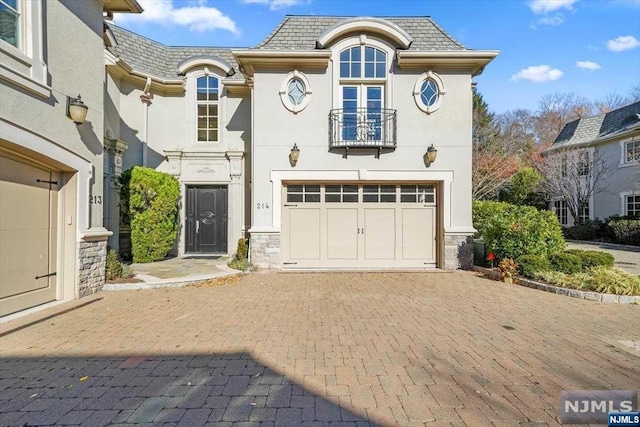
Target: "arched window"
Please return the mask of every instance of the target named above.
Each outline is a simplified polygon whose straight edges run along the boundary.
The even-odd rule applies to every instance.
[[[386,120],[385,99],[385,87],[387,75],[387,53],[375,47],[365,45],[353,46],[340,52],[340,67],[339,71],[340,85],[341,119],[341,138],[346,141],[354,141],[360,144],[365,145],[379,141],[384,140],[388,131],[385,127]]]
[[[217,142],[219,137],[218,135],[219,113],[219,80],[215,77],[206,75],[197,78],[197,96],[196,100],[197,108],[197,142]]]
[[[386,78],[386,53],[379,49],[369,46],[357,46],[343,50],[340,55],[340,78]]]

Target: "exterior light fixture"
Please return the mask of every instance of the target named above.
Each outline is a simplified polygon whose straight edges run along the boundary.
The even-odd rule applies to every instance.
[[[81,96],[80,95],[76,98],[67,97],[67,109],[66,114],[77,126],[85,122],[88,110],[87,105],[81,100]]]
[[[437,148],[436,150],[432,143],[428,148],[427,151],[424,156],[425,162],[430,163],[428,164],[434,163],[437,157]]]
[[[293,168],[294,167],[295,167],[299,158],[300,149],[298,147],[296,143],[294,143],[294,145],[291,150],[289,158],[290,158],[290,162]]]

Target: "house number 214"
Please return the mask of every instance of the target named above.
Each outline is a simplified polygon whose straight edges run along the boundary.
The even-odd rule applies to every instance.
[[[269,204],[267,203],[259,203],[261,202],[257,203],[257,209],[269,209]]]

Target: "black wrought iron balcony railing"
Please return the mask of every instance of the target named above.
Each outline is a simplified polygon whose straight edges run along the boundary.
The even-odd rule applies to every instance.
[[[397,114],[395,109],[377,109],[360,108],[356,109],[334,109],[329,112],[329,148],[362,148],[395,149],[396,145],[397,124],[396,120]]]

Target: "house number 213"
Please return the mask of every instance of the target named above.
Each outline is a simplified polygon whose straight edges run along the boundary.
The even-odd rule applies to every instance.
[[[269,204],[267,203],[257,203],[257,209],[269,209]]]
[[[102,196],[95,196],[91,195],[90,194],[89,199],[90,204],[102,204]]]

